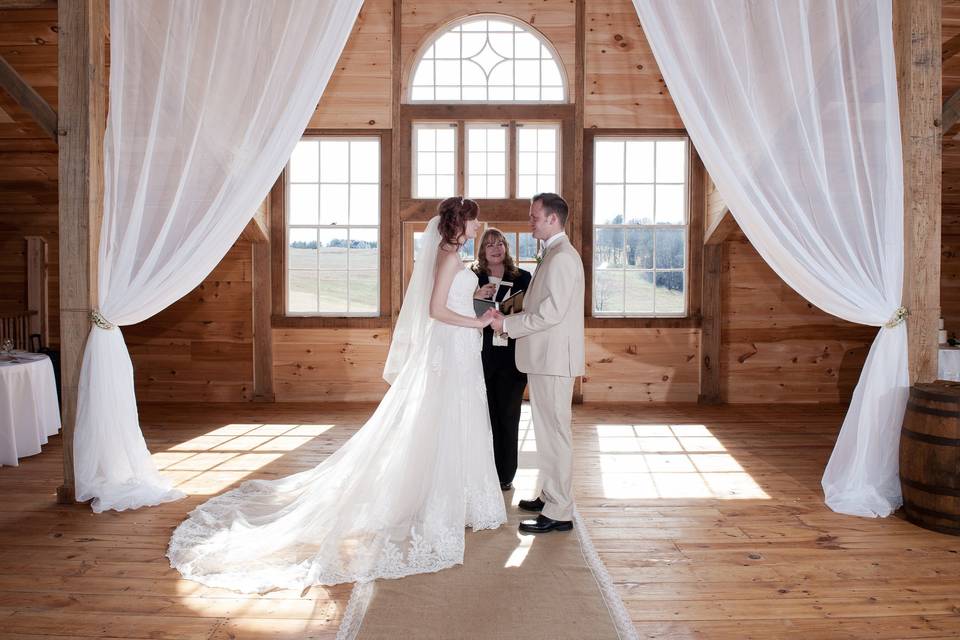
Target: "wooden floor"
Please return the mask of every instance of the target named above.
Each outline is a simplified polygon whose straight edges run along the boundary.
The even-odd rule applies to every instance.
[[[895,517],[875,521],[837,515],[823,507],[819,480],[843,414],[840,408],[812,406],[584,406],[575,409],[576,498],[595,544],[612,575],[642,638],[960,638],[960,538],[925,531]],[[170,531],[194,505],[246,478],[280,476],[312,466],[340,445],[370,415],[371,406],[257,405],[191,405],[144,405],[144,431],[156,462],[191,495],[181,502],[130,512],[93,515],[87,505],[57,506],[53,498],[62,473],[59,436],[39,456],[23,460],[19,468],[0,467],[0,638],[120,637],[125,638],[334,638],[350,587],[314,588],[305,595],[287,592],[248,597],[183,581],[168,566],[164,554]],[[534,444],[525,423],[521,467],[532,467]],[[534,472],[523,468],[512,500],[527,496]],[[518,637],[536,638],[534,626],[518,631]]]

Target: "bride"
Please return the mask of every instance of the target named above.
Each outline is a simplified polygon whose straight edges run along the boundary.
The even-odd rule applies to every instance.
[[[392,385],[370,419],[342,447],[313,469],[277,480],[252,480],[195,508],[173,533],[167,553],[171,563],[184,577],[211,586],[249,592],[363,581],[437,571],[463,562],[465,525],[475,530],[498,528],[507,518],[495,468],[481,361],[482,328],[491,323],[491,314],[476,319],[472,305],[478,277],[462,263],[457,250],[467,239],[476,237],[479,227],[477,203],[457,196],[443,201],[428,225],[394,333],[383,376]]]

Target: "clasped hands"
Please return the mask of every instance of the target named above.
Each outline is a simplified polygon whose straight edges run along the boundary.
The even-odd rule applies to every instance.
[[[503,334],[503,327],[504,315],[495,309],[491,308],[486,311],[481,317],[481,319],[485,324],[482,326],[491,326],[497,335]]]

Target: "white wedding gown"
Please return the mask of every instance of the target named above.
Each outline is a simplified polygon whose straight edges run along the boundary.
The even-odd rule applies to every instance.
[[[167,554],[172,565],[185,577],[204,584],[244,592],[254,592],[390,578],[441,570],[463,562],[465,526],[475,530],[496,528],[507,520],[495,468],[481,359],[482,332],[429,320],[422,324],[424,334],[410,351],[385,397],[367,423],[337,451],[313,469],[278,480],[252,480],[195,508],[173,533]],[[472,296],[477,284],[477,276],[465,268],[454,277],[448,297],[447,307],[462,315],[474,316]]]

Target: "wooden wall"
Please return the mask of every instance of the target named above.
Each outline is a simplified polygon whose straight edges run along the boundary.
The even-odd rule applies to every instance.
[[[839,321],[810,306],[768,269],[741,233],[736,233],[727,241],[722,280],[722,396],[728,402],[831,402],[848,398],[874,331]],[[153,319],[124,330],[135,365],[140,400],[244,401],[252,397],[252,321],[250,245],[240,241],[202,285]],[[642,32],[630,0],[586,0],[584,127],[657,129],[682,127]],[[51,310],[57,310],[56,257],[56,148],[0,91],[0,306],[22,300],[22,236],[36,233],[49,238],[51,254]],[[584,401],[696,401],[698,392],[699,328],[619,328],[599,326],[587,330],[587,373],[581,385]],[[389,328],[297,328],[273,327],[273,360],[277,401],[378,401],[387,387],[379,377],[389,344]],[[368,0],[310,125],[318,129],[380,129],[392,127],[392,0]],[[0,55],[4,55],[53,105],[56,98],[56,52],[55,11],[0,11]],[[552,40],[573,80],[575,3],[571,0],[498,0],[484,7],[532,23]],[[957,142],[945,138],[944,175],[944,317],[960,332],[960,196],[955,195],[960,163],[948,161],[947,147]],[[404,0],[402,9],[401,68],[406,70],[420,44],[441,23],[478,10],[480,5],[462,0],[435,2]],[[951,3],[945,3],[945,38],[949,36],[946,21]]]
[[[180,300],[146,321],[122,329],[133,361],[137,396],[142,401],[188,401],[221,402],[251,400],[253,393],[253,332],[252,257],[250,244],[242,240],[236,243],[205,281]]]
[[[943,130],[942,167],[942,229],[941,290],[941,314],[946,328],[951,336],[960,338],[960,126],[955,126],[951,131]],[[941,34],[945,49],[948,44],[953,52],[960,50],[960,44],[953,38],[960,38],[960,0],[943,0]],[[955,53],[942,62],[942,95],[945,102],[960,89],[960,54]]]
[[[59,344],[59,306],[57,192],[58,166],[57,146],[4,91],[0,89],[0,313],[26,311],[26,236],[35,235],[47,239],[50,266],[48,293],[50,313],[50,340],[52,344]],[[54,108],[57,102],[57,49],[56,10],[0,10],[0,55]]]

